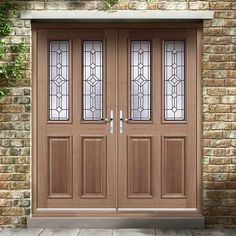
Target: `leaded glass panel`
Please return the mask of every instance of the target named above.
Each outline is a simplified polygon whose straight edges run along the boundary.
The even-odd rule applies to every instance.
[[[103,41],[84,41],[83,44],[83,120],[101,120],[103,115]]]
[[[132,41],[131,44],[131,101],[131,120],[150,120],[150,90],[151,80],[150,71],[151,65],[150,60],[150,41]]]
[[[165,71],[165,95],[164,93],[165,101],[165,120],[185,120],[185,83],[184,65],[185,61],[184,56],[184,41],[165,41],[165,65],[164,63]]]
[[[50,41],[49,44],[49,120],[69,120],[69,41]]]

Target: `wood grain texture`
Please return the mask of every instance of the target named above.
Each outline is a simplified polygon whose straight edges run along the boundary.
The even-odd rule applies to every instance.
[[[187,29],[185,25],[179,24],[178,30],[172,28],[174,24],[145,24],[143,28],[140,24],[95,25],[79,24],[69,25],[63,22],[70,30],[54,24],[44,25],[43,29],[33,30],[33,38],[34,46],[33,50],[34,64],[33,120],[33,216],[83,216],[94,215],[125,216],[129,214],[133,216],[144,215],[164,215],[164,213],[116,212],[81,212],[78,208],[161,208],[192,208],[196,207],[196,189],[201,190],[199,186],[201,173],[200,166],[200,150],[196,151],[197,147],[197,140],[200,149],[199,132],[197,137],[197,118],[201,111],[196,109],[196,104],[200,107],[199,99],[197,99],[196,62],[196,43],[200,49],[200,42],[196,42],[196,33],[195,24],[186,24],[192,27]],[[71,41],[71,101],[70,105],[71,113],[71,122],[47,122],[47,70],[48,62],[45,56],[48,50],[47,43],[49,38],[58,39],[65,39]],[[105,47],[104,62],[104,90],[106,94],[104,98],[104,117],[109,117],[110,110],[114,110],[114,133],[110,135],[109,122],[104,121],[88,122],[82,122],[82,61],[82,40],[104,40]],[[152,43],[151,64],[152,83],[151,94],[152,121],[129,121],[124,123],[124,132],[120,135],[118,114],[121,109],[125,117],[129,117],[129,91],[130,87],[129,64],[129,40],[150,40]],[[186,40],[186,121],[182,122],[163,122],[163,81],[162,46],[163,40]],[[73,160],[72,175],[73,181],[72,185],[73,198],[48,198],[49,182],[47,143],[47,137],[64,137],[73,137],[73,149],[71,155]],[[168,143],[170,150],[166,153],[167,167],[181,170],[181,174],[177,176],[176,170],[172,173],[175,177],[176,185],[169,183],[174,178],[166,175],[166,186],[163,185],[163,147],[162,137],[179,139],[174,144]],[[184,158],[180,147],[182,137],[186,137]],[[63,182],[62,186],[57,186],[54,192],[65,191],[66,187]],[[37,208],[63,208],[59,211],[45,211]],[[134,137],[131,143],[127,142],[127,137]],[[173,152],[177,152],[177,158],[172,160]],[[183,215],[188,213],[178,212],[178,215]],[[61,156],[64,151],[57,151]],[[73,207],[74,211],[65,210]],[[59,156],[54,151],[53,156]],[[171,212],[172,217],[177,213]],[[34,25],[40,28],[41,24]],[[53,158],[54,162],[60,159]],[[184,164],[180,161],[184,159]],[[60,172],[55,172],[58,176]],[[200,92],[200,84],[198,88]]]
[[[106,178],[107,174],[106,165],[106,137],[82,137],[82,172],[83,177],[82,190],[83,190],[82,195],[83,198],[99,198],[97,197],[106,198]]]
[[[72,198],[72,174],[73,172],[72,168],[73,162],[72,164],[71,145],[71,137],[48,137],[48,155],[49,177],[49,198]]]
[[[162,197],[164,198],[173,197],[171,198],[181,197],[185,197],[185,137],[163,137],[163,141],[162,143],[163,147],[162,158]]]
[[[135,137],[133,136],[128,138],[128,198],[151,198],[151,177],[152,145],[151,137]]]
[[[109,30],[103,29],[99,30],[75,29],[68,30],[64,29],[40,29],[33,31],[34,53],[34,84],[33,101],[35,110],[33,116],[34,127],[33,136],[34,145],[33,178],[33,215],[40,214],[50,215],[52,211],[38,211],[38,208],[110,208],[115,207],[116,197],[115,198],[116,178],[115,150],[116,142],[115,135],[110,134],[109,126],[109,122],[102,121],[82,123],[82,110],[83,106],[82,93],[83,89],[82,84],[82,44],[83,40],[104,40],[104,60],[110,63],[104,69],[104,80],[106,84],[104,88],[109,99],[104,96],[104,117],[107,117],[110,112],[115,106],[115,98],[116,58],[116,35],[113,30]],[[48,73],[49,59],[44,56],[48,54],[48,39],[63,40],[68,40],[70,43],[70,98],[70,103],[69,107],[70,113],[70,121],[48,121],[48,105],[49,101],[48,94]],[[49,195],[49,192],[65,192],[66,187],[64,182],[51,188],[49,181],[55,182],[54,176],[50,176],[50,170],[47,146],[48,142],[47,137],[71,137],[71,144],[73,148],[70,153],[73,165],[68,173],[72,176],[71,197],[67,194],[54,193]],[[104,176],[107,175],[107,181],[100,180],[94,185],[90,181],[83,190],[83,180],[82,147],[81,136],[99,137],[103,137],[107,136],[107,144],[101,152],[107,153],[109,158],[105,172],[100,174]],[[52,156],[64,155],[64,147],[62,151],[53,152]],[[58,161],[57,166],[62,161],[52,157],[53,162]],[[90,177],[93,175],[97,176],[98,172],[94,172]],[[97,168],[96,171],[102,171],[102,169]],[[56,172],[56,176],[63,173]],[[89,171],[85,177],[89,178]],[[82,196],[83,191],[88,193]],[[116,132],[116,127],[114,124],[114,132]],[[113,114],[116,115],[116,110]],[[99,163],[94,162],[95,165]]]

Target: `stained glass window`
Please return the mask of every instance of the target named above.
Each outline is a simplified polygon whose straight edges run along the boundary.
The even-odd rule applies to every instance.
[[[49,120],[69,120],[69,41],[50,41],[49,44]]]
[[[151,81],[150,70],[151,66],[150,57],[150,41],[132,41],[131,44],[131,101],[131,120],[150,120],[150,89]]]
[[[83,44],[83,120],[101,120],[103,115],[103,41],[84,41]]]
[[[165,41],[165,61],[164,65],[165,77],[164,75],[165,83],[165,120],[185,120],[185,99],[184,95],[185,89],[185,82],[184,65],[185,61],[184,56],[184,41]]]

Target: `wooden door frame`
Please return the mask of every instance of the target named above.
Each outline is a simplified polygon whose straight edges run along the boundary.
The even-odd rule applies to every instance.
[[[202,142],[202,91],[201,87],[202,69],[202,22],[172,23],[167,22],[147,23],[104,23],[100,24],[88,23],[41,23],[33,22],[32,25],[32,166],[31,168],[32,172],[31,191],[32,197],[31,210],[32,216],[99,216],[108,216],[115,217],[143,216],[148,217],[171,216],[202,216]],[[131,212],[129,213],[119,212],[100,211],[96,212],[82,212],[75,209],[73,211],[47,209],[47,211],[37,208],[37,130],[37,119],[38,115],[37,110],[38,103],[37,84],[37,75],[38,71],[37,64],[38,64],[37,57],[37,45],[38,35],[37,33],[38,29],[64,29],[72,28],[83,29],[118,29],[133,28],[142,29],[140,28],[157,29],[165,28],[168,29],[196,29],[196,42],[197,56],[196,54],[197,69],[196,74],[197,82],[196,86],[197,90],[197,102],[196,106],[197,112],[197,158],[196,162],[197,170],[197,187],[196,191],[197,197],[197,211],[170,211],[172,210],[153,212],[137,212],[139,213]]]

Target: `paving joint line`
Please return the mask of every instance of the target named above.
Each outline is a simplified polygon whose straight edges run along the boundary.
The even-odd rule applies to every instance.
[[[43,229],[39,232],[38,236],[42,235],[41,234],[45,229],[46,228],[41,228]]]

